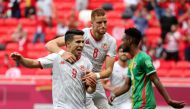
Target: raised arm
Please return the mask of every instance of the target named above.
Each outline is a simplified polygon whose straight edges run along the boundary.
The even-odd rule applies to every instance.
[[[76,58],[72,53],[63,51],[60,47],[65,45],[65,42],[64,37],[60,37],[58,38],[57,38],[48,42],[47,43],[45,46],[49,52],[54,53],[58,53],[62,56],[64,60],[68,61],[70,63],[74,63],[76,60]]]
[[[23,65],[24,66],[30,68],[41,68],[41,65],[38,60],[26,58],[24,57],[20,54],[16,52],[15,52],[10,55],[13,60],[17,61]]]
[[[156,73],[153,73],[149,75],[150,79],[154,84],[159,92],[165,100],[166,101],[168,105],[172,106],[174,108],[183,108],[185,105],[185,103],[181,101],[176,101],[171,99],[168,93],[161,83]]]
[[[57,38],[46,43],[45,47],[46,47],[49,52],[54,53],[58,52],[63,49],[60,48],[60,47],[65,45],[64,37],[60,37],[58,38]]]

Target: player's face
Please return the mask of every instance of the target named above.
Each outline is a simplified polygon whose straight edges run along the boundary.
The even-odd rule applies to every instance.
[[[118,54],[119,60],[123,61],[123,62],[127,61],[127,52],[123,52],[123,49],[119,49]]]
[[[132,40],[130,36],[126,35],[123,37],[123,43],[125,47],[129,49],[132,43]]]
[[[82,52],[84,45],[84,39],[82,35],[75,35],[73,38],[73,42],[72,40],[70,44],[69,42],[69,49],[71,50],[68,50],[72,52],[70,53],[72,53],[76,56],[80,56]]]
[[[107,29],[107,17],[105,16],[95,16],[95,17],[92,21],[92,26],[94,31],[101,35],[104,35],[106,33]]]

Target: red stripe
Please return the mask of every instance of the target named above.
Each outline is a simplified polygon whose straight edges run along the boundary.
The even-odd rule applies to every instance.
[[[146,88],[147,80],[146,75],[144,79],[144,84],[142,92],[142,104],[140,108],[140,109],[144,109],[142,108],[145,107],[146,103]]]

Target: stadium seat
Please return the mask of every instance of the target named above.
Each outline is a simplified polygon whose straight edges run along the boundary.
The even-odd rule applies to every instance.
[[[168,69],[158,69],[157,71],[157,75],[160,77],[169,77],[169,74]]]
[[[5,75],[5,71],[6,72],[8,68],[6,67],[0,67],[0,75]]]
[[[145,31],[145,35],[148,36],[160,36],[161,34],[161,29],[158,27],[153,27],[155,28],[151,27],[153,28],[147,28]]]
[[[35,75],[35,71],[38,69],[27,68],[23,67],[20,68],[21,72],[21,75]]]
[[[183,69],[189,69],[190,67],[190,62],[186,61],[178,61],[176,64],[176,68]]]
[[[163,68],[167,69],[171,69],[175,67],[176,63],[173,61],[169,61],[161,60],[160,63],[160,68],[162,69]]]
[[[16,27],[18,24],[18,19],[10,18],[9,18],[5,20],[5,26],[12,27]]]
[[[184,77],[184,72],[183,74],[184,70],[178,69],[172,69],[170,70],[169,71],[169,76],[172,77]]]
[[[45,44],[43,43],[38,43],[32,44],[34,43],[28,43],[27,46],[28,51],[33,52],[41,52],[46,51],[45,46]]]
[[[35,71],[35,74],[38,75],[45,75],[46,76],[51,75],[51,69],[50,68],[48,69],[39,69]]]
[[[184,77],[189,78],[190,78],[190,69],[186,70],[184,70],[183,74],[184,72]]]
[[[18,43],[10,43],[6,45],[6,50],[9,51],[18,51],[19,46]]]

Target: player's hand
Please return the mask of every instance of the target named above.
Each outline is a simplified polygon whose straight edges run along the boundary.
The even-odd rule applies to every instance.
[[[108,102],[111,106],[112,104],[112,103],[115,98],[115,96],[111,95],[108,97]]]
[[[72,53],[68,52],[64,52],[62,56],[63,59],[72,64],[76,62],[76,58]]]
[[[12,52],[14,53],[11,53],[10,57],[14,60],[16,61],[20,61],[22,57],[22,55],[16,52]]]
[[[85,77],[85,82],[86,86],[90,86],[91,87],[96,88],[96,79],[94,79],[90,77],[86,78]]]
[[[172,106],[174,108],[183,108],[185,106],[185,102],[181,101],[170,100],[168,103],[168,105]]]
[[[84,78],[88,78],[89,77],[96,80],[97,78],[96,79],[96,74],[92,72],[87,72],[85,76],[84,77]]]

